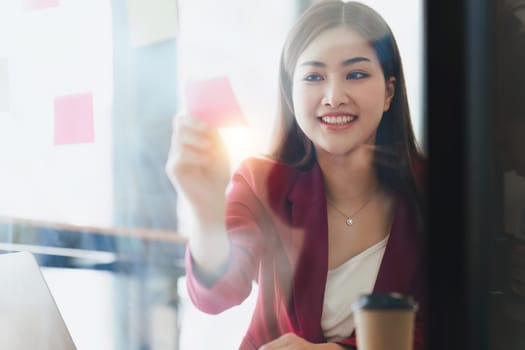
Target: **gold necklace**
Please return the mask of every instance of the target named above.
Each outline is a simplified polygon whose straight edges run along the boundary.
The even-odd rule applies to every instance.
[[[379,186],[372,191],[370,195],[362,205],[354,212],[350,215],[345,214],[343,211],[336,207],[334,203],[330,200],[327,197],[327,202],[339,213],[346,219],[346,223],[348,226],[352,226],[353,222],[353,218],[369,203],[376,193]]]

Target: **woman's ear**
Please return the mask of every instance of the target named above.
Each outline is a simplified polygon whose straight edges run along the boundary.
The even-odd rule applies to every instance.
[[[384,112],[388,111],[390,107],[392,99],[393,99],[395,92],[395,86],[396,78],[392,75],[386,82],[386,90],[384,106]]]

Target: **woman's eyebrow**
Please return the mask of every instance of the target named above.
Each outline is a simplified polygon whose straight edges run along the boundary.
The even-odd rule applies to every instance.
[[[348,59],[343,61],[342,66],[346,66],[354,64],[361,62],[371,62],[370,58],[359,56],[357,57],[350,58]]]
[[[357,56],[359,57],[354,57],[344,60],[341,65],[346,66],[354,64],[361,62],[372,62],[369,58],[361,56]],[[301,63],[299,66],[307,66],[322,67],[326,67],[325,63],[318,61],[312,60],[310,61],[306,61]]]
[[[298,66],[307,66],[322,67],[326,67],[326,64],[323,63],[319,61],[315,61],[313,60],[311,61],[307,61],[303,62]]]

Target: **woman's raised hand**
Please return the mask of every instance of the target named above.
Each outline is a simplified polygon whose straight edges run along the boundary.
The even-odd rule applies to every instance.
[[[171,145],[165,170],[171,182],[180,196],[191,206],[191,210],[203,220],[216,208],[224,208],[225,193],[230,175],[230,168],[225,145],[222,141],[217,129],[209,127],[206,123],[187,114],[181,113],[174,117]],[[223,211],[220,218],[223,219]]]
[[[194,261],[204,273],[214,274],[227,262],[229,254],[229,242],[225,225],[225,194],[230,175],[230,169],[226,149],[217,130],[194,118],[189,115],[181,113],[174,117],[171,145],[165,171],[186,206],[188,205],[191,227],[189,234],[189,245]]]

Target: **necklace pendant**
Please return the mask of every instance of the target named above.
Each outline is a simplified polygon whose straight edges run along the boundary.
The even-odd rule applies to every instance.
[[[352,218],[348,217],[346,220],[346,224],[349,226],[350,226],[354,223],[353,222]]]

